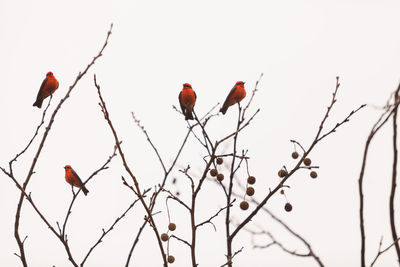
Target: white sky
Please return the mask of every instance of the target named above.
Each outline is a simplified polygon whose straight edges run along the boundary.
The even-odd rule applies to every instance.
[[[289,141],[292,137],[308,147],[331,97],[338,74],[341,78],[338,101],[328,121],[328,126],[334,125],[362,103],[383,105],[399,81],[400,66],[399,3],[395,1],[114,1],[18,1],[1,0],[0,5],[0,72],[1,86],[0,110],[2,126],[0,142],[0,166],[6,166],[11,158],[25,146],[41,117],[41,111],[31,106],[46,72],[52,71],[60,83],[51,111],[65,93],[79,71],[83,70],[102,45],[110,23],[114,22],[114,30],[104,55],[80,82],[57,116],[28,188],[35,202],[52,223],[63,220],[71,195],[69,186],[65,183],[63,166],[70,163],[83,179],[103,164],[113,149],[113,139],[99,109],[92,76],[96,73],[128,159],[143,188],[153,186],[161,180],[162,170],[152,150],[130,116],[132,110],[140,118],[166,162],[173,158],[186,132],[186,123],[170,106],[178,105],[177,98],[183,82],[190,82],[198,95],[196,109],[199,114],[205,114],[215,103],[222,102],[236,80],[244,80],[249,93],[261,73],[265,73],[251,111],[261,107],[261,112],[239,139],[239,148],[249,149],[251,173],[257,177],[256,197],[260,199],[278,182],[276,173],[283,164],[291,167],[294,163],[290,157],[293,147]],[[358,176],[365,139],[380,111],[367,107],[336,133],[318,145],[311,155],[312,161],[320,167],[318,180],[310,179],[307,171],[297,173],[289,182],[288,198],[295,208],[290,214],[283,211],[284,197],[276,194],[267,206],[307,239],[326,266],[355,266],[359,265]],[[87,197],[79,196],[69,224],[69,240],[75,257],[79,262],[98,237],[133,200],[133,195],[122,185],[120,176],[125,174],[118,159],[87,186],[90,192]],[[386,245],[390,242],[388,207],[391,167],[391,128],[386,126],[373,142],[365,177],[367,249],[367,263],[375,256],[381,234]],[[70,266],[65,250],[25,201],[21,222],[21,236],[28,235],[26,246],[28,262],[33,266]],[[133,238],[143,219],[143,210],[138,204],[92,254],[86,266],[123,266]],[[13,253],[19,251],[12,233],[19,192],[10,179],[0,174],[0,262],[2,266],[20,266],[19,260]],[[234,242],[235,249],[245,246],[244,251],[235,258],[236,266],[316,266],[312,260],[292,257],[275,247],[262,251],[251,251],[250,237],[243,233]],[[216,219],[217,233],[208,225],[199,231],[198,256],[200,266],[218,266],[224,263],[224,217]],[[133,257],[133,266],[161,266],[153,233],[147,228]],[[225,204],[221,190],[212,183],[206,183],[199,200],[199,220],[208,217]],[[202,168],[203,149],[192,136],[179,162],[180,167],[190,164],[195,172]],[[208,126],[214,140],[232,131],[235,126],[236,108],[231,108],[225,117],[217,117]],[[294,241],[265,214],[260,214],[254,222],[273,232],[278,239],[292,248],[304,251],[302,245]],[[188,238],[189,219],[180,207],[171,204],[172,217],[177,226],[176,234]],[[20,181],[24,180],[38,145],[38,141],[14,166]],[[190,251],[181,243],[171,243],[171,252],[176,258],[175,266],[189,266]],[[177,177],[180,191],[186,199],[190,190],[187,180],[176,171],[172,177]],[[396,261],[394,250],[383,255],[376,266],[393,266]],[[165,211],[155,217],[161,230],[167,228],[167,217]],[[238,220],[246,215],[235,205],[234,216]],[[165,210],[165,201],[159,201],[157,210]],[[170,190],[177,190],[169,183]]]

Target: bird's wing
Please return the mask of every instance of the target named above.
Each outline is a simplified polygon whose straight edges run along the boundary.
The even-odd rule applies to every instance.
[[[223,105],[224,106],[228,105],[230,103],[228,103],[230,99],[234,93],[236,89],[236,84],[231,90],[226,99]]]
[[[83,183],[78,174],[71,168],[71,170],[74,176],[79,180],[80,184],[81,185],[77,185],[79,186],[83,185]]]
[[[37,98],[39,98],[39,96],[40,96],[43,89],[48,79],[47,76],[43,81],[41,85],[38,93]]]
[[[182,103],[181,97],[182,93],[182,90],[179,94],[179,97],[178,97],[181,109],[183,114],[185,114],[185,108]]]

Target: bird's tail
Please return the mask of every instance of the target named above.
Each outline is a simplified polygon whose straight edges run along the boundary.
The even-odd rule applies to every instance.
[[[185,120],[193,120],[194,118],[192,112],[192,110],[187,109],[185,115]]]
[[[85,195],[86,196],[89,192],[89,190],[84,186],[81,188],[83,192]]]
[[[224,116],[229,106],[227,105],[222,105],[224,106],[220,109],[220,113],[221,111]]]
[[[39,110],[42,106],[42,104],[43,100],[39,99],[37,99],[33,104],[33,106],[35,106],[39,108]]]

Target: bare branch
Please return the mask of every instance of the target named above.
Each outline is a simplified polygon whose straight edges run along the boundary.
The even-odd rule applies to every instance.
[[[112,230],[113,230],[116,225],[121,219],[125,217],[125,216],[133,207],[139,200],[140,199],[136,199],[122,214],[121,216],[117,217],[117,218],[111,226],[105,232],[104,228],[102,234],[95,244],[91,247],[83,260],[80,265],[81,267],[84,266],[85,262],[92,252],[96,247],[98,245],[101,243],[103,238]],[[145,197],[145,194],[149,191],[145,192],[144,191],[143,197]]]
[[[375,264],[377,260],[381,255],[387,251],[392,247],[396,244],[394,243],[398,243],[400,239],[400,237],[395,240],[395,241],[385,248],[386,249],[381,250],[383,240],[383,236],[380,241],[377,255],[375,257],[370,266],[371,267]]]
[[[127,163],[125,156],[120,145],[120,142],[115,129],[111,120],[107,109],[106,104],[101,94],[100,87],[97,83],[96,79],[96,75],[94,75],[94,83],[98,93],[99,98],[101,103],[99,103],[100,106],[105,119],[107,122],[114,137],[116,145],[118,149],[120,157],[123,163],[124,168],[133,180],[137,195],[139,199],[147,213],[148,219],[151,225],[158,243],[160,251],[164,266],[168,266],[168,264],[160,236],[154,220],[152,214],[151,210],[146,203],[141,192],[137,178],[135,177]]]
[[[212,218],[213,219],[219,215],[222,211],[228,208],[228,206],[224,206],[226,207],[221,208],[212,216],[207,220],[203,221],[203,222],[196,225],[195,228],[197,228],[208,223],[212,224],[212,227],[213,225],[215,231],[216,231],[216,227],[215,226],[212,222]],[[232,207],[233,203],[237,200],[235,199],[233,199],[229,205],[229,207]]]

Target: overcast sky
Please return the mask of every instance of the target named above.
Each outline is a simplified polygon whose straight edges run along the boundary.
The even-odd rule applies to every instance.
[[[260,113],[239,138],[239,148],[249,150],[251,172],[257,179],[255,198],[262,199],[279,181],[276,174],[282,165],[293,167],[295,163],[290,157],[294,146],[288,141],[293,138],[307,146],[311,143],[334,90],[336,76],[340,76],[341,85],[337,101],[327,124],[327,130],[364,102],[369,105],[335,133],[319,144],[310,156],[314,164],[320,166],[318,179],[310,180],[308,171],[298,172],[288,183],[287,198],[293,205],[293,211],[287,214],[283,209],[285,198],[276,194],[267,206],[311,243],[316,253],[327,266],[359,266],[360,237],[358,215],[358,190],[357,181],[366,137],[381,111],[371,106],[382,106],[400,81],[399,1],[82,1],[18,1],[0,0],[0,76],[1,84],[0,111],[1,117],[0,166],[8,166],[8,161],[27,144],[43,113],[32,105],[46,73],[52,70],[60,85],[54,96],[50,112],[66,92],[78,73],[84,69],[103,44],[110,24],[114,23],[113,33],[103,56],[79,83],[58,114],[40,157],[28,189],[38,206],[53,225],[64,218],[71,196],[70,188],[64,178],[64,165],[70,164],[84,180],[104,163],[112,151],[114,140],[99,108],[92,77],[95,72],[128,160],[143,188],[152,187],[160,182],[163,174],[161,166],[142,133],[134,124],[130,112],[136,112],[167,164],[173,159],[186,133],[186,124],[182,116],[172,109],[172,105],[178,106],[178,95],[183,83],[190,82],[197,94],[196,112],[203,115],[214,105],[222,102],[236,81],[245,81],[248,97],[261,73],[265,73],[249,114],[260,108]],[[125,174],[118,158],[87,186],[90,192],[87,196],[79,196],[71,217],[68,237],[74,256],[80,261],[99,236],[135,198],[122,183],[120,177]],[[367,249],[367,264],[375,257],[381,235],[385,245],[391,243],[388,204],[392,164],[391,129],[386,126],[372,144],[365,177]],[[31,266],[71,266],[63,248],[25,200],[22,213],[20,232],[22,237],[28,235],[26,242],[27,259]],[[123,266],[131,244],[144,215],[142,207],[136,206],[94,252],[86,266]],[[14,237],[14,217],[20,192],[8,177],[0,173],[0,262],[2,266],[22,266],[13,252],[19,252]],[[234,249],[245,248],[235,259],[235,266],[317,266],[312,260],[293,257],[274,247],[261,251],[251,249],[250,237],[244,233],[236,237]],[[209,224],[199,231],[198,256],[200,266],[218,266],[224,263],[224,216],[216,218],[217,233]],[[166,184],[173,191],[179,190],[185,200],[189,196],[190,184],[177,170],[190,164],[194,174],[202,171],[204,148],[191,136],[172,176],[178,179],[177,185]],[[161,266],[153,233],[147,228],[133,257],[133,266]],[[199,220],[208,217],[224,205],[223,192],[213,183],[207,181],[199,200]],[[234,106],[225,115],[214,118],[208,126],[213,141],[233,131],[238,110]],[[265,214],[259,214],[254,224],[273,232],[281,242],[298,251],[306,250]],[[171,204],[172,219],[177,225],[176,235],[189,238],[189,221],[183,208]],[[22,156],[14,166],[15,173],[21,183],[25,178],[39,143],[37,139],[30,150]],[[174,266],[189,266],[190,251],[183,244],[174,242],[169,249],[176,259]],[[397,260],[392,250],[381,257],[376,266],[393,266]],[[166,212],[154,216],[161,231],[166,231],[168,219]],[[233,210],[235,221],[250,213],[239,210],[238,201]],[[165,201],[159,201],[156,210],[165,211]],[[238,175],[244,182],[246,175],[244,170]]]

